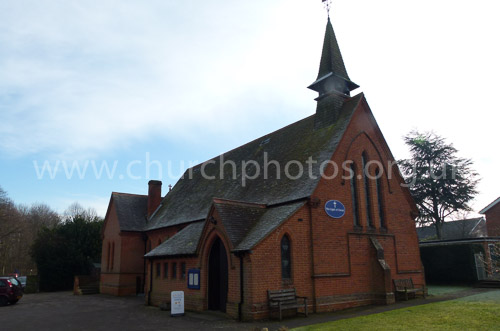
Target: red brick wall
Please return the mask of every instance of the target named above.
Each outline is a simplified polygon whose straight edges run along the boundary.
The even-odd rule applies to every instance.
[[[116,295],[135,295],[137,292],[137,277],[140,277],[140,282],[144,283],[144,258],[145,245],[142,233],[136,232],[121,232],[115,208],[114,202],[111,200],[103,234],[103,238],[101,280],[101,293]],[[164,241],[167,236],[170,237],[177,232],[177,228],[171,228],[151,232],[149,239],[152,241],[152,248],[158,246],[159,240]],[[111,269],[111,256],[108,262],[108,243],[110,246],[110,252],[113,253],[113,242],[114,244],[114,254],[109,254],[114,256],[113,266]]]
[[[158,305],[164,302],[170,302],[170,295],[171,291],[185,291],[185,310],[191,310],[200,311],[208,309],[207,292],[208,294],[208,260],[211,247],[216,238],[220,238],[225,246],[228,259],[228,295],[226,309],[227,314],[234,318],[238,318],[238,306],[240,298],[239,263],[239,258],[229,252],[232,248],[223,229],[219,223],[216,225],[209,223],[204,230],[204,234],[202,237],[200,253],[197,257],[179,257],[156,259],[152,260],[153,266],[153,289],[151,293],[151,305]],[[182,262],[186,263],[186,276],[188,270],[192,268],[200,269],[200,290],[188,289],[187,284],[187,279],[180,279],[180,270]],[[146,285],[146,302],[148,302],[151,261],[148,262]],[[173,263],[177,263],[177,278],[172,280],[172,267]],[[169,277],[165,279],[164,272],[164,263],[168,263],[169,267]],[[161,277],[156,277],[156,264],[161,263]],[[158,233],[156,234],[147,234],[152,238],[161,237],[166,233]],[[217,213],[214,211],[214,218],[218,217]]]
[[[101,293],[116,295],[119,295],[120,283],[120,278],[119,273],[121,262],[121,240],[119,224],[113,200],[111,200],[107,216],[103,233],[102,259],[101,262],[101,278],[100,289]],[[114,255],[113,252],[113,242],[114,244]]]
[[[500,236],[500,203],[498,203],[487,211],[485,214],[486,218],[486,221],[488,236]]]
[[[367,107],[363,104],[356,112],[348,129],[332,159],[342,171],[341,163],[346,160],[353,160],[361,167],[361,153],[366,152],[368,160],[377,160],[386,165],[382,185],[382,191],[386,229],[381,229],[378,208],[378,202],[375,183],[371,180],[369,188],[371,192],[371,207],[375,227],[369,230],[366,223],[367,214],[364,185],[363,180],[358,180],[358,195],[361,229],[354,229],[350,181],[341,179],[342,173],[331,179],[321,180],[312,197],[320,200],[319,206],[310,208],[312,219],[312,237],[314,244],[311,251],[309,205],[305,206],[254,249],[250,256],[252,288],[249,292],[250,314],[252,318],[267,317],[267,290],[293,287],[297,289],[298,295],[307,296],[312,305],[316,297],[316,311],[326,311],[373,303],[386,303],[395,300],[392,291],[392,279],[412,277],[415,284],[424,284],[415,224],[411,216],[412,207],[398,177],[393,175],[387,180],[387,162],[393,160],[388,148]],[[292,283],[283,282],[281,278],[280,247],[281,238],[286,232],[292,241]],[[325,202],[332,199],[342,201],[346,207],[346,215],[339,219],[330,218],[324,211]],[[371,236],[375,237],[383,248],[386,262],[390,270],[384,271],[376,257],[376,249],[370,240]],[[375,168],[370,168],[373,176]],[[333,174],[327,170],[327,175]]]
[[[307,205],[298,210],[287,222],[280,226],[252,250],[248,257],[250,263],[247,267],[245,275],[247,282],[249,282],[250,288],[245,294],[245,319],[260,319],[268,316],[268,311],[267,290],[274,290],[295,287],[298,295],[312,298],[313,292],[311,277],[311,258],[309,210]],[[281,240],[285,234],[289,236],[291,247],[291,251],[292,267],[291,265],[292,276],[291,280],[283,280],[281,266]]]
[[[153,266],[153,273],[152,282],[153,288],[150,294],[150,275],[151,261],[147,260],[146,301],[148,303],[148,296],[151,295],[151,304],[157,306],[164,302],[170,302],[170,295],[171,291],[185,291],[185,309],[199,311],[203,310],[202,301],[202,290],[187,289],[187,274],[189,269],[198,267],[198,260],[194,257],[179,258],[165,259],[158,259],[152,260]],[[181,263],[186,263],[186,278],[181,278]],[[161,266],[161,272],[159,278],[156,273],[156,266],[159,262]],[[173,277],[173,264],[176,263],[177,274],[175,279]],[[168,263],[168,276],[165,275],[164,268],[164,263]]]
[[[317,206],[306,204],[287,221],[280,226],[244,257],[244,285],[245,297],[243,307],[243,319],[258,319],[268,316],[267,290],[295,287],[298,295],[308,297],[310,306],[317,311],[327,311],[374,303],[389,303],[395,299],[392,293],[392,279],[411,277],[416,285],[424,284],[415,224],[411,214],[415,210],[408,192],[402,187],[400,176],[389,172],[388,164],[393,158],[366,104],[362,103],[356,112],[332,159],[339,167],[339,174],[331,179],[321,179],[312,197],[320,202]],[[239,258],[229,252],[233,249],[220,223],[216,224],[209,223],[201,237],[199,256],[157,260],[153,260],[153,288],[150,298],[154,305],[170,300],[170,292],[174,290],[185,290],[186,309],[197,310],[207,310],[208,258],[211,246],[216,238],[220,236],[228,254],[228,300],[226,309],[229,316],[237,317],[240,298],[240,278]],[[354,160],[360,168],[362,152],[367,154],[367,161],[377,160],[383,164],[382,197],[386,227],[381,229],[378,208],[377,190],[374,181],[370,181],[371,207],[375,227],[369,229],[366,223],[366,197],[362,179],[358,180],[358,196],[361,228],[354,228],[350,181],[342,179],[342,163],[346,160]],[[169,262],[169,270],[175,261],[179,269],[182,262],[186,262],[186,269],[199,268],[201,272],[201,290],[187,290],[187,280],[164,278],[163,263]],[[286,233],[291,241],[292,269],[292,279],[284,281],[281,276],[281,257],[280,248],[281,240]],[[324,202],[334,199],[343,202],[346,207],[346,214],[340,219],[330,218],[324,211]],[[164,241],[166,236],[171,236],[181,228],[168,228],[147,233],[154,249],[158,244],[158,240]],[[383,249],[385,265],[381,265],[377,257],[377,244]],[[161,276],[156,278],[156,263],[161,263]],[[215,218],[219,218],[216,211],[212,211]],[[150,288],[148,274],[146,288]],[[372,176],[375,169],[370,169]]]
[[[384,277],[383,269],[376,259],[376,249],[370,241],[370,236],[374,236],[384,248],[385,260],[390,268],[390,278],[405,278],[412,277],[416,284],[424,284],[415,224],[411,216],[412,206],[408,199],[408,193],[400,184],[399,177],[391,173],[387,163],[394,161],[387,145],[366,104],[362,103],[355,113],[343,138],[332,159],[339,167],[339,174],[332,179],[322,179],[312,196],[320,200],[320,207],[312,209],[314,250],[314,272],[317,276],[315,288],[318,299],[318,310],[329,310],[335,308],[378,301],[390,285]],[[363,178],[357,179],[357,191],[361,229],[354,229],[353,203],[349,179],[342,179],[343,170],[341,164],[346,160],[352,160],[357,164],[358,174],[361,174],[363,152],[368,161],[379,161],[385,169],[381,182],[383,207],[386,229],[381,229],[375,180],[369,180],[370,204],[374,228],[370,229],[367,223],[366,195]],[[338,200],[344,203],[346,210],[345,216],[339,219],[330,218],[324,211],[324,204],[329,200]],[[347,298],[352,304],[330,306],[332,302],[342,301]],[[375,175],[375,164],[370,164],[369,171],[371,175]],[[334,168],[326,170],[326,175],[333,175]],[[342,276],[347,273],[351,276]]]
[[[184,227],[187,225],[180,225],[182,226],[177,226],[166,228],[151,231],[147,232],[147,238],[151,243],[151,249],[158,247],[161,243],[165,242],[168,238],[170,238],[174,235]]]

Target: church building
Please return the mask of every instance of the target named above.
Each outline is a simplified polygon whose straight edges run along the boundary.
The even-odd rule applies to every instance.
[[[331,23],[328,19],[317,79],[308,87],[318,93],[315,113],[303,119],[189,169],[167,194],[162,197],[160,181],[150,181],[148,195],[112,193],[104,224],[101,272],[101,292],[116,295],[130,295],[144,293],[146,303],[152,305],[170,304],[171,291],[183,291],[185,295],[185,309],[193,311],[217,310],[242,320],[269,318],[268,290],[295,288],[298,296],[308,297],[309,311],[323,312],[370,304],[389,304],[395,301],[393,279],[412,279],[415,286],[425,286],[425,282],[414,219],[419,213],[400,174],[392,154],[363,94],[350,95],[358,87],[348,76]]]

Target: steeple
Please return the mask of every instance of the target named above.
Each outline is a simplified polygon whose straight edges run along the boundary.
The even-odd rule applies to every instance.
[[[347,73],[341,54],[329,16],[328,18],[318,76],[315,82],[311,84],[308,88],[318,92],[319,96],[315,100],[317,101],[316,122],[315,127],[319,128],[330,125],[337,119],[345,99],[349,97],[351,91],[359,87],[358,85],[351,81]]]

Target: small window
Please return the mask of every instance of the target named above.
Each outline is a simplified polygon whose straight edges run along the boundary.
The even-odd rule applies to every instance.
[[[287,235],[284,235],[281,241],[281,256],[282,278],[285,279],[291,279],[291,256],[290,252],[291,250],[290,241]]]
[[[168,279],[169,270],[168,267],[168,263],[164,263],[164,270],[163,277],[164,279]]]
[[[158,239],[158,246],[161,245],[162,242],[161,239]]]
[[[177,263],[173,262],[175,263],[172,263],[172,279],[176,279],[177,277]]]
[[[156,277],[159,278],[161,277],[161,265],[162,264],[158,263],[156,265]]]
[[[146,247],[147,252],[151,251],[151,240],[148,240],[147,243],[147,249]]]
[[[184,263],[181,263],[181,279],[186,279],[186,263],[182,262]]]

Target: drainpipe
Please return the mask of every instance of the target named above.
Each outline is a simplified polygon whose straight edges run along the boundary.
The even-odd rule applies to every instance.
[[[240,264],[240,301],[238,305],[238,311],[239,321],[242,321],[242,306],[244,302],[244,277],[243,258],[244,254],[241,252],[239,253],[238,253]]]
[[[151,304],[151,296],[153,288],[153,261],[154,260],[150,259],[150,280],[149,284],[148,299],[148,306],[152,305]]]

